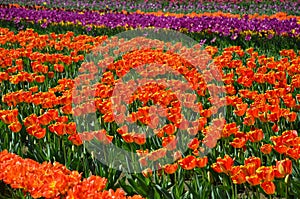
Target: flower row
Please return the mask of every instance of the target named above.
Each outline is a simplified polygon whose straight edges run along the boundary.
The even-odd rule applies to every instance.
[[[219,173],[224,173],[230,176],[234,184],[242,184],[248,182],[251,186],[255,186],[260,185],[263,190],[268,194],[274,194],[276,190],[275,184],[273,182],[275,178],[285,178],[292,174],[292,164],[291,160],[287,159],[278,161],[276,161],[276,166],[261,166],[261,162],[260,158],[252,157],[245,159],[244,165],[234,166],[234,159],[227,155],[225,155],[224,158],[219,157],[216,162],[212,166],[213,170]]]
[[[63,1],[65,2],[58,1],[54,1],[36,0],[32,2],[25,2],[21,0],[15,0],[11,1],[3,2],[8,4],[15,3],[26,5],[36,5],[59,8],[80,9],[86,9],[101,10],[105,8],[108,9],[121,11],[122,10],[126,10],[133,11],[137,10],[150,11],[157,11],[162,10],[168,12],[183,12],[185,13],[193,11],[201,12],[214,11],[219,11],[231,13],[247,13],[251,14],[258,13],[271,13],[275,14],[277,12],[287,12],[296,14],[299,10],[299,4],[297,1],[281,2],[280,1],[259,3],[253,2],[246,2],[246,6],[244,1],[223,1],[219,2],[203,1],[191,1],[187,2],[181,1],[146,1],[137,3],[132,1],[120,2],[122,1],[103,1],[99,2],[95,1],[92,2],[83,0],[75,2],[71,0]]]
[[[251,19],[247,16],[243,16],[242,18],[235,18],[223,16],[212,16],[190,17],[158,16],[147,14],[131,13],[127,14],[121,13],[106,13],[104,14],[90,11],[84,12],[78,12],[59,10],[38,10],[22,8],[0,8],[0,19],[10,21],[17,23],[21,20],[41,24],[41,26],[45,28],[50,24],[71,24],[85,26],[89,28],[94,27],[100,27],[115,28],[119,27],[130,28],[147,27],[164,28],[192,32],[203,32],[219,34],[221,36],[230,36],[233,40],[242,35],[248,35],[247,40],[252,35],[264,35],[271,39],[275,35],[284,36],[297,37],[300,32],[298,20],[295,18],[288,18],[284,20],[276,19],[278,18]]]
[[[64,198],[68,199],[93,198],[117,198],[140,199],[143,197],[136,195],[132,197],[127,197],[125,192],[121,189],[113,190],[104,190],[108,179],[93,175],[82,180],[81,174],[76,171],[70,171],[63,165],[57,162],[51,163],[43,162],[41,164],[30,159],[24,159],[19,156],[5,150],[0,153],[0,180],[9,185],[15,189],[22,189],[25,194],[29,193],[34,198]]]

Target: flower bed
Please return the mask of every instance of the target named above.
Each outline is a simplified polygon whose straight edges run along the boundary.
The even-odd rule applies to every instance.
[[[273,197],[297,198],[300,186],[299,154],[300,146],[299,130],[300,124],[300,55],[297,49],[299,33],[298,16],[288,15],[280,19],[280,14],[261,17],[257,15],[241,16],[223,13],[186,14],[135,12],[110,12],[51,9],[43,7],[25,7],[13,5],[0,7],[1,24],[0,33],[0,152],[0,191],[6,197],[63,198],[237,198],[244,196],[248,198]],[[217,41],[203,42],[208,36],[218,34]],[[140,32],[131,29],[149,26],[148,32]],[[189,43],[184,42],[186,37],[193,34],[196,39]],[[125,39],[120,31],[131,30]],[[179,30],[187,35],[175,31],[170,33],[169,29]],[[260,34],[270,38],[264,42]],[[222,45],[213,46],[222,40]],[[158,33],[159,39],[153,38]],[[87,32],[86,27],[92,27]],[[263,46],[267,41],[269,46]]]

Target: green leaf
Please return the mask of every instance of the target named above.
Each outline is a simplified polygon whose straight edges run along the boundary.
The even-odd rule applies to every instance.
[[[192,186],[185,182],[186,186],[188,187],[190,192],[195,196],[199,195]]]
[[[126,193],[130,195],[134,194],[134,191],[132,187],[126,184],[125,180],[126,180],[124,177],[123,179],[119,181],[120,186],[123,188]]]
[[[172,195],[166,190],[158,185],[155,185],[156,190],[160,193],[161,196],[164,196],[161,198],[168,199],[173,199]]]
[[[146,190],[144,189],[147,187],[141,187],[137,182],[136,183],[133,179],[129,178],[127,179],[129,183],[130,183],[132,187],[136,192],[144,197],[146,197],[148,194]]]
[[[5,126],[5,123],[0,120],[0,129],[3,129],[1,128]]]
[[[139,181],[140,185],[140,186],[144,187],[148,187],[150,182],[151,181],[147,178],[142,178],[136,175],[135,176],[138,181]]]

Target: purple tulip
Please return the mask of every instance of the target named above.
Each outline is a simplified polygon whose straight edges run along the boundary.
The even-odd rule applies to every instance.
[[[247,34],[245,38],[246,42],[247,41],[251,40],[251,35],[249,34]]]
[[[241,13],[242,10],[245,13],[251,14],[258,13],[262,14],[266,13],[273,14],[280,12],[295,13],[295,15],[300,15],[300,1],[288,1],[280,2],[275,0],[273,4],[271,3],[265,4],[260,1],[260,3],[242,0],[233,0],[197,1],[190,2],[186,0],[184,1],[174,0],[176,1],[146,1],[137,3],[130,1],[117,1],[105,0],[101,1],[79,0],[76,1],[72,0],[66,0],[62,1],[58,0],[35,0],[31,1],[23,0],[2,0],[2,3],[12,4],[14,3],[18,3],[22,5],[45,5],[49,7],[62,7],[70,9],[83,9],[102,10],[108,8],[111,10],[128,10],[133,11],[137,10],[150,11],[155,11],[162,10],[165,12],[189,12],[193,11],[201,13],[202,12],[220,11],[230,13]]]
[[[277,35],[288,34],[290,37],[299,36],[300,28],[300,24],[298,24],[296,18],[292,18],[287,20],[269,19],[270,18],[262,19],[249,19],[247,15],[241,18],[242,19],[227,17],[210,17],[206,16],[200,17],[182,17],[180,18],[168,16],[160,16],[131,13],[127,14],[117,13],[111,13],[101,14],[89,11],[82,13],[74,11],[54,10],[33,10],[22,8],[0,8],[0,19],[9,21],[14,20],[20,20],[31,21],[35,23],[41,23],[43,28],[45,28],[52,23],[60,23],[60,22],[77,24],[79,23],[83,26],[89,27],[93,25],[98,26],[105,26],[109,28],[123,27],[127,26],[135,28],[140,27],[146,27],[165,28],[177,30],[186,29],[190,32],[202,32],[206,31],[224,36],[229,36],[233,39],[236,39],[242,32],[249,31],[258,33],[261,32],[273,32]],[[247,36],[246,40],[252,37]],[[46,24],[42,22],[40,22],[46,20]]]

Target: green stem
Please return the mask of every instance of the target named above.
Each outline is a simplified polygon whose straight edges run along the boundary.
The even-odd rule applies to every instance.
[[[230,185],[232,193],[232,199],[235,199],[235,192],[234,185],[230,179]]]
[[[235,190],[234,194],[234,198],[237,199],[238,198],[237,195],[237,185],[234,185],[234,192]]]

